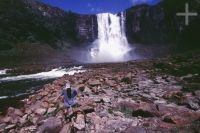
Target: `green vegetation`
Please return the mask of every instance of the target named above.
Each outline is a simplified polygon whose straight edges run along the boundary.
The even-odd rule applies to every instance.
[[[56,8],[54,8],[47,10],[48,8],[46,5],[41,4],[41,3],[37,5],[37,3],[32,4],[24,2],[24,0],[1,0],[0,5],[0,26],[0,50],[8,50],[15,46],[16,43],[24,43],[22,42],[35,43],[48,44],[52,46],[53,47],[57,47],[56,43],[60,41],[60,40],[65,41],[67,40],[68,42],[76,40],[75,29],[74,29],[75,14],[62,12],[62,11]],[[56,13],[58,12],[63,13],[59,16],[52,14],[50,16],[46,15],[44,15],[44,11],[48,11],[51,10]],[[41,11],[40,11],[39,8],[45,9]]]

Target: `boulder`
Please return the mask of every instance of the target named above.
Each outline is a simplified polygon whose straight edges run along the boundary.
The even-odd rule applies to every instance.
[[[46,108],[50,107],[49,106],[49,103],[47,102],[42,102],[41,105],[41,107]]]
[[[20,117],[20,124],[22,125],[26,123],[27,122],[28,114],[24,115],[21,119]]]
[[[83,130],[84,129],[86,125],[85,120],[85,116],[84,115],[79,113],[78,115],[77,113],[77,117],[73,124],[73,127],[77,129],[78,130]]]
[[[163,96],[163,98],[167,99],[176,98],[181,98],[183,95],[183,93],[179,90],[176,91],[176,90],[172,91],[167,91]]]
[[[101,85],[101,82],[98,80],[89,80],[88,84],[91,86],[97,86]]]
[[[11,123],[12,121],[12,117],[6,116],[8,117],[4,117],[2,121],[5,123]]]
[[[174,114],[168,115],[164,117],[163,121],[177,124],[190,124],[195,121],[200,119],[200,113],[196,112],[182,112],[184,113]]]
[[[21,116],[23,116],[23,112],[21,110],[17,109],[14,110],[14,115]]]
[[[65,124],[61,130],[60,133],[71,133],[71,128],[72,124],[70,123],[66,124]]]
[[[5,127],[5,131],[8,131],[12,129],[16,128],[16,124],[13,124],[9,125]]]
[[[191,110],[183,106],[179,106],[172,104],[166,104],[168,105],[162,104],[158,104],[160,105],[157,105],[159,116],[163,116],[167,114],[167,115],[174,114],[178,114],[186,112],[190,112]]]
[[[84,91],[85,87],[85,84],[80,84],[76,87],[81,91]]]
[[[46,96],[50,93],[47,91],[43,91],[38,94],[42,96]]]
[[[46,109],[44,108],[39,108],[35,110],[35,113],[39,115],[44,115],[46,113]]]
[[[103,102],[107,103],[111,102],[111,98],[109,97],[104,96],[103,99],[102,97]]]
[[[0,123],[0,132],[4,133],[3,132],[6,126],[6,123],[2,123],[1,125]]]
[[[42,123],[44,124],[39,127],[39,132],[43,133],[47,132],[45,133],[59,133],[62,128],[62,121],[59,119],[55,117],[51,117],[47,119],[46,122]]]
[[[137,116],[146,117],[151,117],[156,116],[158,115],[158,111],[156,106],[155,104],[151,104],[144,102],[137,103],[132,101],[122,101],[118,103],[116,107],[121,110],[123,111],[127,111],[132,113],[132,116],[137,117]]]
[[[49,108],[47,112],[47,114],[53,113],[57,108],[53,107],[54,108]]]
[[[111,80],[107,80],[105,81],[108,86],[113,87],[115,86],[116,82],[117,81]]]

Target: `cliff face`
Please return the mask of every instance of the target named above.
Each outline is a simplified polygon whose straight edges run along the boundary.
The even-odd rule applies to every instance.
[[[21,43],[25,42],[32,43],[37,43],[48,44],[54,47],[62,47],[65,45],[69,46],[70,45],[77,45],[81,43],[93,41],[97,36],[97,22],[95,14],[90,16],[88,15],[80,15],[70,12],[66,12],[57,8],[55,8],[34,0],[2,0],[0,3],[0,45],[0,50],[7,50],[12,48],[17,43]]]
[[[98,28],[96,15],[83,15],[77,14],[70,12],[66,12],[58,8],[53,7],[49,6],[37,1],[33,0],[1,0],[0,5],[0,50],[5,50],[10,49],[17,43],[27,42],[34,43],[38,43],[47,44],[53,47],[58,47],[62,48],[66,46],[72,46],[84,43],[93,42],[97,38],[98,34]],[[200,42],[200,38],[198,36],[200,33],[200,15],[198,17],[190,17],[190,22],[189,26],[185,26],[185,18],[176,16],[176,12],[185,12],[185,3],[189,3],[189,8],[190,12],[196,12],[200,13],[200,5],[197,0],[184,0],[178,1],[168,0],[164,0],[157,5],[153,6],[145,5],[141,5],[127,9],[126,12],[126,34],[129,42],[133,44],[135,43],[152,45],[150,44],[176,44],[178,47],[186,49],[189,47],[195,48],[198,47],[198,42]]]
[[[85,43],[89,42],[93,42],[97,37],[98,33],[98,28],[97,19],[96,15],[80,15],[77,17],[76,26],[76,33],[79,33],[77,34],[77,38],[81,44],[82,41],[82,43],[87,42]]]
[[[134,43],[149,44],[168,44],[170,43],[175,45],[178,46],[178,49],[199,48],[199,45],[200,39],[198,36],[200,33],[200,2],[197,1],[199,0],[183,0],[179,1],[169,0],[163,0],[162,2],[157,5],[154,6],[142,5],[130,8],[126,10],[126,31],[129,42]],[[197,12],[198,16],[193,17],[189,17],[189,24],[187,27],[185,24],[185,17],[181,17],[176,15],[176,13],[181,12],[185,12],[185,4],[188,3],[189,5],[189,12]]]
[[[164,13],[163,8],[159,5],[151,7],[151,6],[146,5],[142,5],[135,7],[126,10],[126,27],[127,37],[130,43],[140,43],[144,44],[159,43],[168,42],[168,38],[165,33],[166,33],[167,28],[165,24],[164,23]]]

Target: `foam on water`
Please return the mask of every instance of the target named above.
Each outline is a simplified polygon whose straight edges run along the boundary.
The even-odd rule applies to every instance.
[[[3,69],[5,70],[0,70],[0,75],[6,75],[6,73],[8,69]]]
[[[74,67],[66,69],[65,67],[64,69],[60,68],[53,69],[50,71],[46,72],[42,72],[34,74],[24,75],[13,76],[0,78],[0,82],[3,81],[17,81],[21,80],[34,79],[51,79],[61,77],[65,75],[65,74],[72,75],[76,73],[84,72],[87,70],[83,70],[82,67],[83,66],[78,66],[80,67]]]

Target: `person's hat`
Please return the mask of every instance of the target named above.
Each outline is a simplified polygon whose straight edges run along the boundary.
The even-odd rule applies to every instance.
[[[66,83],[65,87],[63,89],[65,90],[69,88],[71,88],[71,87],[70,83]]]

